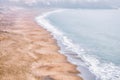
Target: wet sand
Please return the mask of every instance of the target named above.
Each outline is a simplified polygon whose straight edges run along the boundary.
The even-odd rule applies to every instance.
[[[40,12],[23,9],[13,9],[15,10],[11,10],[5,13],[0,13],[0,80],[83,80],[76,74],[80,73],[76,70],[76,66],[68,62],[66,57],[58,52],[59,48],[56,43],[56,42],[50,34],[49,32],[48,32],[37,24],[34,20],[35,16],[39,15],[41,13]]]

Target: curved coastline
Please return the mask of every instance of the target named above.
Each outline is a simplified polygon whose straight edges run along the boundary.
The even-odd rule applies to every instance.
[[[45,19],[47,16],[53,13],[59,12],[59,10],[55,11],[49,12],[43,15],[38,16],[37,20],[40,25],[41,25],[50,32],[51,32],[51,33],[58,42],[58,45],[62,47],[65,48],[66,45],[66,47],[72,49],[68,52],[68,56],[67,56],[69,61],[78,66],[80,64],[83,64],[79,62],[80,63],[78,64],[79,63],[76,61],[75,61],[70,57],[69,57],[71,54],[69,55],[69,53],[73,53],[72,54],[73,55],[77,55],[79,56],[79,60],[80,62],[80,58],[82,58],[82,60],[83,60],[86,65],[87,63],[87,68],[90,69],[86,72],[90,72],[89,71],[95,74],[92,79],[93,80],[103,80],[112,79],[117,80],[119,77],[116,76],[119,75],[119,68],[114,65],[115,64],[109,63],[111,64],[107,63],[102,63],[94,56],[84,55],[74,54],[75,51],[75,53],[79,53],[82,54],[80,53],[85,51],[85,50],[73,43],[72,44],[71,40],[66,36],[63,35],[65,34],[60,31],[53,25],[49,22],[49,19]],[[64,48],[63,50],[63,52],[62,51],[62,49],[60,52],[62,53],[65,55],[67,54],[64,54],[65,53],[67,52],[64,52]],[[87,78],[89,79],[85,79],[88,80],[92,78]],[[110,74],[106,73],[108,72],[110,72]],[[60,44],[63,42],[63,45]],[[81,50],[76,50],[76,49],[80,49]],[[108,68],[106,71],[106,67]],[[80,72],[79,68],[78,69]],[[83,73],[85,72],[84,70]],[[61,9],[60,11],[62,11]],[[58,36],[60,37],[57,37]],[[73,52],[72,51],[73,49]],[[99,66],[100,65],[102,66]],[[106,74],[106,77],[105,75]]]
[[[57,44],[60,48],[59,52],[67,57],[67,60],[71,63],[77,66],[77,70],[81,73],[77,74],[85,80],[89,80],[90,79],[95,80],[96,76],[89,71],[87,67],[83,66],[81,66],[85,64],[84,63],[82,60],[83,59],[77,58],[77,55],[75,60],[75,57],[76,53],[80,53],[78,52],[73,53],[75,52],[73,51],[79,51],[74,48],[78,47],[77,46],[73,44],[72,43],[70,39],[68,39],[65,35],[64,37],[64,33],[60,32],[57,28],[54,28],[54,26],[50,24],[51,23],[47,20],[45,18],[50,15],[54,13],[62,12],[63,11],[68,9],[56,9],[58,10],[53,10],[43,13],[45,14],[38,15],[35,19],[40,26],[41,26],[49,32],[50,32],[50,33],[57,42]],[[68,56],[66,53],[64,53],[65,46],[67,46],[72,50],[68,52]],[[81,49],[80,51],[84,51],[84,49]],[[59,35],[59,39],[58,37]],[[79,65],[80,63],[81,65]]]
[[[74,70],[77,71],[76,77],[78,75],[80,79],[81,80],[85,79],[79,75],[82,73],[78,70],[76,65],[71,63],[68,59],[67,56],[65,56],[66,55],[62,53],[60,49],[60,47],[55,37],[51,31],[51,29],[49,29],[45,28],[45,25],[43,25],[44,23],[43,21],[43,24],[41,24],[39,23],[37,19],[38,19],[38,17],[44,18],[49,15],[56,12],[60,12],[66,10],[64,9],[59,9],[57,10],[52,10],[44,12],[41,14],[36,16],[35,20],[38,24],[38,25],[42,26],[42,28],[49,32],[49,34],[53,37],[55,41],[55,45],[59,47],[59,50],[58,51],[60,55],[62,55],[66,57],[67,62],[72,65],[75,66]],[[62,33],[58,33],[60,31],[56,31],[54,32],[59,34],[62,35]],[[47,24],[47,23],[46,22],[46,24]],[[53,28],[52,27],[52,29],[53,29]],[[72,68],[71,67],[71,69],[72,69]],[[71,78],[71,80],[72,80],[72,79]]]

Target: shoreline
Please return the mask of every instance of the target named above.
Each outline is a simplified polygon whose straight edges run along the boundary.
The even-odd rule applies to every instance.
[[[73,44],[68,44],[73,42],[70,42],[68,38],[64,35],[65,34],[61,32],[63,31],[58,30],[55,26],[50,23],[49,20],[45,19],[48,18],[46,17],[52,14],[61,12],[67,9],[56,9],[58,10],[53,10],[46,12],[43,14],[36,17],[36,23],[37,21],[38,25],[42,25],[44,29],[46,29],[49,33],[50,31],[50,33],[56,41],[56,44],[60,47],[59,52],[65,56],[67,57],[67,62],[68,60],[71,64],[76,65],[76,69],[81,73],[77,74],[85,80],[89,80],[90,79],[94,80],[96,79],[96,75],[95,75],[91,72],[90,72],[88,67],[86,66],[84,62],[80,57],[78,59],[77,53],[76,55],[77,51],[76,53],[72,51],[64,52],[64,51],[68,51],[64,48],[67,48],[64,46],[71,47],[68,45],[73,45],[75,47],[77,47]],[[70,49],[72,50],[73,47]],[[58,37],[59,35],[60,39]],[[83,65],[80,65],[81,64]]]
[[[0,76],[1,80],[7,79],[12,80],[20,79],[25,80],[67,80],[65,79],[74,80],[81,80],[83,79],[76,75],[79,73],[76,69],[76,66],[68,62],[66,57],[58,52],[59,48],[56,43],[56,42],[50,34],[51,33],[47,31],[41,27],[37,25],[37,24],[34,20],[35,15],[38,15],[38,12],[34,12],[30,13],[32,11],[27,10],[23,10],[19,11],[14,11],[12,15],[17,14],[17,15],[10,17],[10,20],[13,19],[13,23],[11,28],[9,24],[4,30],[4,27],[1,27],[0,30],[1,34],[0,35],[0,40],[2,44],[2,45],[0,48],[1,53],[0,54],[1,59],[0,64],[0,73],[1,71]],[[6,65],[7,63],[7,67]]]
[[[63,50],[60,51],[65,55],[67,55],[67,58],[71,57],[69,58],[71,59],[66,59],[70,62],[72,62],[72,64],[77,65],[78,68],[77,68],[81,73],[83,76],[84,74],[88,76],[88,78],[87,79],[80,75],[84,80],[89,80],[90,79],[94,80],[98,79],[96,80],[100,79],[98,80],[102,79],[106,78],[105,79],[109,77],[104,77],[104,75],[100,72],[102,71],[100,70],[105,70],[100,68],[99,66],[96,68],[100,69],[99,68],[102,69],[97,71],[95,73],[94,70],[98,70],[94,67],[94,63],[90,63],[96,61],[97,60],[93,58],[95,57],[89,58],[90,57],[85,58],[85,61],[85,62],[84,61],[84,59],[81,57],[77,57],[74,55],[78,55],[76,54],[80,52],[78,51],[79,52],[74,52],[73,50],[73,54],[71,50],[74,49],[76,51],[74,48],[77,46],[70,47],[70,45],[68,44],[67,43],[68,42],[68,43],[73,43],[68,40],[67,41],[67,42],[66,41],[67,38],[70,39],[66,36],[67,35],[62,35],[62,41],[61,39],[61,35],[59,34],[58,35],[55,33],[59,32],[57,33],[62,33],[63,32],[59,30],[58,31],[56,27],[60,25],[56,25],[55,27],[54,22],[53,20],[53,25],[52,23],[51,25],[52,22],[50,22],[49,21],[49,17],[50,19],[50,21],[52,21],[52,19],[51,18],[55,16],[49,16],[47,17],[46,17],[42,20],[43,19],[39,19],[38,22],[41,22],[39,24],[43,23],[43,26],[45,23],[45,28],[49,30],[50,28],[50,32],[53,33],[51,35],[55,36],[60,36],[58,37],[54,37],[56,41],[57,40],[58,43],[57,43],[59,47],[63,49]],[[80,62],[80,59],[83,60],[83,64],[84,63],[89,62],[88,63],[89,63],[93,66],[89,66],[90,65],[88,64],[88,66],[87,66],[82,67],[84,66],[80,67],[80,64],[82,64],[76,60],[78,59],[74,60],[74,58],[78,58],[79,58],[79,60]],[[68,47],[71,49],[70,52],[68,48],[68,50],[66,49],[64,48]],[[89,76],[90,71],[93,75],[91,76],[93,77],[92,79],[90,74]],[[63,42],[63,45],[62,44],[60,45],[58,44]],[[108,76],[112,78],[114,76],[110,75],[112,76]],[[64,36],[66,37],[66,38],[64,41]],[[103,66],[103,68],[104,68],[107,66]],[[118,73],[120,72],[116,73],[114,74],[120,74]],[[45,16],[47,16],[47,15],[46,13]],[[62,20],[61,17],[60,20]],[[46,25],[47,22],[48,25]],[[64,42],[65,41],[66,43],[65,44]],[[96,64],[95,64],[96,66],[98,65]],[[52,13],[51,11],[50,14]],[[73,37],[72,39],[74,40]],[[101,62],[99,63],[102,64]],[[49,11],[48,14],[49,15]],[[55,15],[57,15],[56,13]],[[62,15],[64,15],[63,13]],[[108,68],[107,70],[109,70]],[[89,74],[88,72],[89,70]],[[51,30],[52,29],[54,30]],[[67,52],[68,51],[68,54]],[[86,61],[87,60],[89,61]],[[103,64],[104,65],[104,62]]]

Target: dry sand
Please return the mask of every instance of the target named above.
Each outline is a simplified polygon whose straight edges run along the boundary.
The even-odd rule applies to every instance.
[[[59,48],[56,43],[56,42],[52,37],[46,30],[39,26],[37,24],[34,20],[35,16],[39,14],[38,12],[27,10],[11,10],[13,11],[9,11],[6,13],[0,13],[0,80],[82,80],[81,78],[76,75],[79,73],[76,69],[76,66],[68,62],[65,56],[59,53],[58,52]]]

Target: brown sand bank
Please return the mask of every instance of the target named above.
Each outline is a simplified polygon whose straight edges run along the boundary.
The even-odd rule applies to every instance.
[[[76,75],[79,73],[76,69],[76,66],[73,65],[68,62],[65,56],[59,53],[58,52],[59,48],[56,43],[55,41],[49,33],[44,29],[37,25],[37,24],[34,20],[35,15],[39,14],[34,11],[24,10],[14,10],[4,14],[1,13],[0,16],[0,80],[82,80],[81,78]]]

